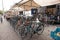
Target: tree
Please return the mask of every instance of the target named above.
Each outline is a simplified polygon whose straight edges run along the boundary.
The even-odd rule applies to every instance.
[[[3,14],[3,11],[0,10],[0,14]]]

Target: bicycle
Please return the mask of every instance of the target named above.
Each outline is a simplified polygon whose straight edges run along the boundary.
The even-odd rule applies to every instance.
[[[20,32],[19,32],[22,38],[22,39],[26,38],[29,33],[30,37],[28,38],[33,38],[31,37],[35,34],[41,35],[44,30],[44,25],[39,23],[34,22],[28,25],[26,25],[20,26],[21,30],[20,28]],[[34,27],[31,26],[34,24]]]

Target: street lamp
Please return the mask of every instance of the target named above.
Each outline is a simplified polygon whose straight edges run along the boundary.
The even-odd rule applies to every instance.
[[[4,13],[4,5],[3,0],[2,1],[2,5],[3,15]]]

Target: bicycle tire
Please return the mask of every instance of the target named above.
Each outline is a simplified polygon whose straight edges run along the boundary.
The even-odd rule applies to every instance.
[[[42,24],[40,25],[40,27],[37,28],[39,31],[37,33],[38,35],[41,35],[43,32],[44,31],[44,25]],[[42,27],[42,29],[38,29]],[[39,32],[40,31],[40,32]]]

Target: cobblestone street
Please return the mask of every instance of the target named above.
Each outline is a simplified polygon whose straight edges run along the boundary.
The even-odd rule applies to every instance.
[[[3,23],[0,23],[0,40],[20,40],[20,39],[16,33],[7,21],[4,19]]]

